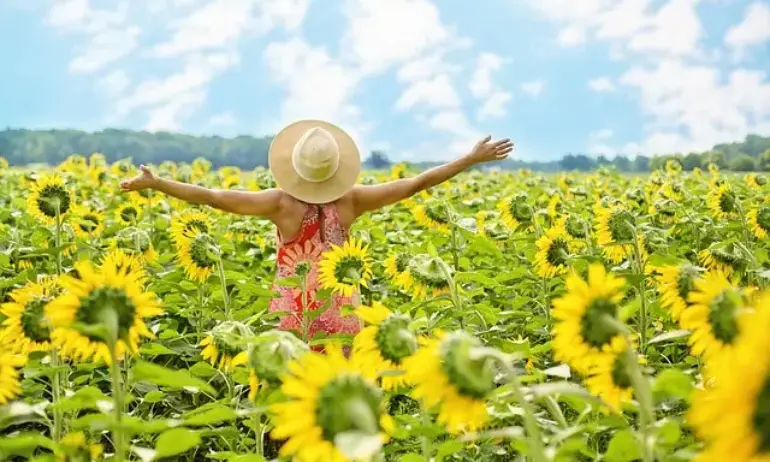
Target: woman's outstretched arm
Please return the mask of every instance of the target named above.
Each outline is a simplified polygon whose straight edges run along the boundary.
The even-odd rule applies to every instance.
[[[356,216],[393,204],[446,181],[475,165],[486,162],[505,159],[513,149],[513,142],[508,139],[491,141],[491,137],[487,136],[476,144],[470,153],[454,161],[428,170],[414,177],[371,186],[356,186],[352,192]]]
[[[157,177],[146,167],[142,164],[140,174],[135,177],[121,182],[120,186],[122,191],[133,191],[145,189],[152,189],[190,203],[210,206],[227,212],[243,215],[252,215],[271,218],[280,213],[281,200],[284,194],[279,190],[272,189],[256,192],[209,189],[199,186]]]

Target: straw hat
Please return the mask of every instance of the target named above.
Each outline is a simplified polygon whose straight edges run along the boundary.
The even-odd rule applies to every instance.
[[[269,149],[269,167],[279,187],[292,196],[304,202],[316,204],[332,202],[341,197],[356,184],[361,168],[360,153],[353,139],[340,128],[328,122],[317,120],[301,120],[284,128],[274,138]]]

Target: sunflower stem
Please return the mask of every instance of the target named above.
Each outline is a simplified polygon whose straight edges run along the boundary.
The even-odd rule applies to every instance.
[[[58,353],[54,348],[51,352],[51,363],[54,368],[54,371],[51,377],[51,384],[54,404],[58,404],[61,398],[61,373],[58,367],[60,362]],[[57,200],[55,210],[56,211],[55,220],[56,224],[55,229],[56,265],[57,275],[61,275],[62,271],[61,250],[61,221],[60,206]],[[62,429],[63,425],[61,409],[54,408],[54,427],[53,434],[54,440],[58,442],[62,436]]]
[[[431,436],[423,435],[421,439],[421,444],[424,461],[430,461],[433,450]],[[426,427],[430,425],[431,421],[429,410],[423,401],[421,408],[422,420],[422,424]]]
[[[634,242],[633,250],[638,274],[640,281],[638,284],[638,290],[640,298],[640,315],[639,319],[640,347],[642,354],[646,351],[647,343],[647,315],[646,290],[646,280],[644,270],[644,264],[642,260],[641,250],[639,243],[639,239],[635,229],[632,225],[630,228],[633,232]]]
[[[258,456],[262,456],[264,448],[264,434],[261,421],[262,413],[258,411],[253,414],[253,422],[255,437],[255,441],[256,445],[255,449]]]
[[[221,256],[218,256],[217,262],[217,266],[220,280],[222,287],[223,298],[225,310],[225,319],[228,320],[230,319],[230,304],[229,295],[227,289],[227,282],[223,264]]]
[[[640,405],[640,430],[642,442],[642,456],[644,462],[652,462],[654,459],[650,445],[650,430],[655,419],[652,394],[648,383],[639,365],[638,360],[633,349],[629,347],[624,354],[628,355],[627,369],[638,400]],[[626,340],[630,343],[630,338]]]
[[[112,387],[114,403],[114,412],[115,420],[113,430],[113,440],[115,452],[115,461],[122,462],[125,454],[122,423],[123,407],[123,393],[121,376],[116,349],[116,342],[111,340],[108,345],[111,356],[110,369],[112,381]]]

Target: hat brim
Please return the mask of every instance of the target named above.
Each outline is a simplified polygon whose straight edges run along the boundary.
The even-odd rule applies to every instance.
[[[319,120],[300,120],[284,128],[274,137],[270,146],[268,158],[270,169],[278,186],[288,194],[303,202],[318,204],[333,202],[341,197],[357,183],[361,168],[360,152],[355,142],[346,132],[337,126],[328,122]],[[339,148],[339,167],[332,177],[322,182],[312,182],[305,180],[297,174],[293,167],[292,160],[292,153],[295,145],[306,131],[315,127],[320,127],[328,131],[334,136]]]

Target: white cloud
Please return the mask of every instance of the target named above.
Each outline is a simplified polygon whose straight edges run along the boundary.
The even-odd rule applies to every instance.
[[[545,88],[545,82],[538,80],[533,80],[535,81],[526,82],[521,85],[522,91],[529,94],[533,97],[538,97],[542,92]]]
[[[189,116],[194,109],[198,107],[205,101],[208,85],[214,78],[239,63],[239,55],[233,51],[228,53],[212,53],[205,55],[193,55],[187,58],[182,69],[164,78],[158,78],[150,79],[140,83],[132,92],[119,100],[116,105],[116,115],[119,119],[136,110],[143,109],[150,111],[150,120],[147,126],[151,130],[165,129],[169,130],[178,128],[181,119]]]
[[[491,118],[497,118],[504,117],[507,112],[505,106],[512,100],[512,94],[508,92],[498,90],[489,95],[482,105],[478,112],[477,117],[481,121]]]
[[[118,61],[131,53],[137,48],[140,31],[139,27],[130,27],[120,29],[104,30],[94,34],[85,50],[82,54],[71,61],[69,68],[72,73],[89,73],[98,71],[102,69],[107,65]]]
[[[502,67],[504,61],[501,57],[493,53],[486,52],[479,55],[477,59],[476,67],[469,83],[469,88],[473,96],[480,98],[486,97],[494,90],[493,86],[492,75]]]
[[[653,2],[649,0],[529,0],[529,4],[538,11],[547,19],[559,26],[556,41],[565,46],[574,46],[592,38],[608,41],[619,48],[615,50],[615,55],[621,55],[623,49],[643,55],[691,56],[699,53],[698,45],[703,33],[703,28],[697,14],[696,7],[701,0],[667,0],[656,10],[652,9]]]
[[[397,101],[395,107],[399,110],[409,110],[413,108],[417,105],[422,105],[429,108],[456,107],[460,105],[460,98],[455,89],[448,75],[443,73],[428,79],[421,79],[414,81],[414,83],[406,88]]]
[[[169,27],[173,32],[173,36],[168,40],[153,47],[152,53],[159,57],[167,57],[205,50],[222,48],[229,49],[235,46],[240,38],[248,32],[263,34],[281,25],[289,30],[295,29],[301,24],[310,0],[211,0],[200,7],[193,10],[185,17],[170,23]]]
[[[130,84],[130,79],[124,70],[116,70],[99,79],[96,84],[98,90],[109,97],[116,97],[124,93],[128,88]]]
[[[344,0],[343,11],[349,22],[348,30],[342,40],[346,51],[342,54],[352,56],[365,74],[378,73],[392,66],[420,57],[424,52],[451,41],[453,32],[444,26],[440,18],[439,10],[430,0],[390,0],[386,2],[379,0]]]
[[[227,111],[222,113],[216,114],[209,118],[208,123],[213,126],[218,127],[228,127],[236,125],[238,120],[231,112]]]
[[[763,2],[754,2],[746,8],[745,14],[743,20],[738,24],[730,28],[725,35],[725,44],[735,49],[741,50],[747,47],[758,45],[770,40],[770,4]]]
[[[612,137],[614,134],[613,130],[608,128],[604,128],[597,131],[591,133],[589,136],[591,139],[600,140],[605,140]]]
[[[616,92],[617,89],[611,78],[604,76],[589,80],[588,86],[594,91],[598,93]]]
[[[621,84],[640,91],[642,111],[651,119],[646,128],[648,136],[643,142],[626,146],[625,150],[631,149],[649,154],[705,150],[720,142],[740,139],[751,133],[765,132],[770,126],[770,82],[765,72],[745,69],[732,70],[724,79],[718,68],[702,65],[694,65],[675,60],[665,60],[652,67],[634,66],[620,78]]]

